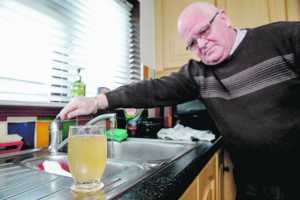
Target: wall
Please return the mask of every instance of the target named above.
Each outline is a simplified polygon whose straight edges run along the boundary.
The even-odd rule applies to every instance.
[[[141,51],[141,60],[142,64],[146,65],[152,68],[156,68],[155,59],[155,31],[154,10],[154,0],[140,0],[140,16],[141,28],[140,33],[141,33],[140,37],[141,45],[140,43]]]

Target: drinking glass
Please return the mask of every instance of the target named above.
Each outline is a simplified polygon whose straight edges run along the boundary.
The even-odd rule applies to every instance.
[[[72,175],[74,182],[73,186],[71,188],[72,190],[80,192],[90,192],[98,190],[103,187],[103,183],[101,183],[101,178],[104,172],[106,164],[107,156],[107,139],[105,134],[106,130],[105,126],[96,125],[98,126],[83,125],[83,126],[69,126],[68,151],[68,159],[70,171]]]

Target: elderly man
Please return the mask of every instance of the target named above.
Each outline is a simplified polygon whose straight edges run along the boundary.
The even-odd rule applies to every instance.
[[[208,3],[194,3],[185,8],[180,15],[178,22],[178,31],[187,45],[187,50],[194,52],[202,61],[191,60],[178,72],[162,78],[124,86],[96,97],[81,97],[73,99],[60,113],[62,119],[93,113],[100,109],[123,107],[151,107],[165,105],[172,105],[195,99],[201,99],[205,104],[219,131],[223,135],[225,147],[229,150],[235,166],[234,171],[237,188],[237,199],[247,200],[252,199],[297,199],[297,188],[293,183],[299,180],[299,166],[296,161],[300,154],[300,106],[300,22],[279,22],[251,29],[240,29],[234,28],[224,10],[220,10]]]

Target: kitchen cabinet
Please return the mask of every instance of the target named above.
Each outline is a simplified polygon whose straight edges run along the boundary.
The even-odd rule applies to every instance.
[[[234,181],[233,176],[233,166],[228,153],[224,150],[218,150],[214,155],[209,161],[190,185],[188,188],[180,198],[180,200],[235,200],[236,190]]]
[[[155,0],[155,20],[156,26],[155,30],[156,42],[156,65],[157,73],[158,77],[164,75],[168,74],[176,70],[185,63],[191,58],[197,58],[190,52],[185,50],[185,44],[177,32],[177,19],[182,10],[189,4],[198,0]],[[208,1],[213,3],[213,1]]]
[[[249,28],[256,27],[265,24],[278,21],[291,21],[300,19],[300,4],[299,0],[243,0],[239,1],[233,0],[217,0],[217,6],[226,10],[231,19],[234,26],[242,28],[246,27]]]
[[[180,198],[180,200],[220,200],[221,198],[220,180],[221,176],[220,172],[221,168],[220,161],[220,155],[219,151],[214,154],[214,155],[204,167],[199,174],[188,188]]]
[[[155,22],[156,52],[156,61],[157,77],[170,74],[172,72],[176,71],[190,59],[198,59],[194,54],[185,50],[185,44],[177,32],[177,19],[182,10],[189,4],[193,2],[197,2],[199,0],[155,0]],[[227,13],[230,17],[234,26],[242,28],[246,27],[250,28],[277,21],[291,21],[300,20],[300,0],[242,0],[238,1],[234,0],[204,0],[208,2],[215,4],[217,7],[225,9]]]
[[[188,188],[180,198],[180,200],[197,200],[199,199],[199,195],[198,188],[199,188],[198,184],[199,184],[198,178],[199,177],[195,178],[191,185]]]
[[[222,153],[222,157],[221,176],[221,199],[224,200],[235,200],[236,196],[236,186],[234,181],[233,170],[233,165],[229,155],[227,151],[225,150],[224,149]]]

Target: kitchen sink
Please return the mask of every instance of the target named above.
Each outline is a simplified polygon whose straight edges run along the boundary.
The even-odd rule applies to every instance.
[[[144,163],[161,164],[165,162],[170,161],[184,154],[188,151],[195,147],[194,143],[168,141],[155,139],[147,139],[131,138],[127,140],[122,142],[108,141],[108,157],[113,159],[126,160],[140,162]]]
[[[136,180],[145,175],[149,168],[140,164],[131,161],[108,159],[106,163],[104,174],[102,178],[102,182],[104,183],[104,191],[108,192],[108,191],[114,189],[112,188],[125,183],[129,183],[134,180]],[[59,153],[60,154],[50,155],[39,157],[31,158],[21,161],[20,164],[29,168],[48,173],[53,174],[69,177],[71,177],[69,170],[68,162],[67,158],[67,154]]]
[[[33,169],[46,172],[64,176],[71,177],[68,164],[67,155],[62,153],[58,153],[60,154],[53,155],[49,155],[44,157],[30,158],[20,162],[20,164]],[[117,176],[120,177],[126,172],[131,171],[133,171],[135,176],[136,175],[142,174],[148,169],[140,164],[133,162],[127,161],[123,161],[111,159],[108,159],[106,163],[105,172],[104,170],[103,178],[101,179],[105,180],[110,179]]]
[[[197,144],[191,142],[165,141],[166,140],[152,139],[129,138],[125,141],[122,142],[108,141],[108,159],[102,181],[104,185],[103,191],[105,194],[106,199],[110,199],[120,194],[144,179],[155,173],[163,167],[167,166],[181,156],[185,154],[197,146]],[[40,171],[43,171],[49,174],[61,175],[71,180],[68,166],[67,155],[66,153],[61,152],[54,154],[44,151],[43,153],[39,152],[33,154],[33,157],[22,161],[19,164],[28,168]],[[48,199],[60,199],[60,197],[70,199],[74,199],[73,193],[71,192],[67,183],[64,183],[65,190],[53,193],[54,196],[47,195]],[[65,197],[67,193],[70,197]],[[50,165],[53,167],[46,167]]]

